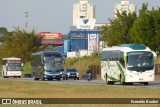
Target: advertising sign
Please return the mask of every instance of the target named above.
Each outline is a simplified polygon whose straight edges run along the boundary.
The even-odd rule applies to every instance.
[[[95,23],[96,23],[96,19],[87,19],[81,18],[76,20],[76,25],[77,29],[94,29]]]
[[[98,49],[99,38],[98,34],[90,34],[88,37],[88,51],[97,51]]]
[[[42,32],[41,34],[40,32],[38,36],[42,38],[43,39],[61,39],[62,35],[61,33],[56,33],[46,32]]]

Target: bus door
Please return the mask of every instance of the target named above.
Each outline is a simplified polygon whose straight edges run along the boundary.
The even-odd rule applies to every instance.
[[[119,62],[121,58],[122,57],[123,57],[122,53],[118,50],[111,50],[113,51],[108,51],[107,53],[108,59],[107,57],[108,62],[107,60],[108,66],[108,76],[111,76],[109,77],[113,79],[111,80],[118,81],[120,76],[119,76],[121,72],[120,70],[121,68],[119,67],[121,67],[119,63]]]

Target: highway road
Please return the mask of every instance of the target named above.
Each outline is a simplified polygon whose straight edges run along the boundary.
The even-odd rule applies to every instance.
[[[44,80],[46,81],[42,81],[40,80],[35,82],[40,82],[54,84],[75,84],[90,85],[103,85],[107,86],[105,82],[106,81],[100,80],[93,80],[90,82],[89,82],[85,80],[76,80],[71,79],[67,80],[63,80],[59,81],[55,80],[50,81]],[[126,87],[138,87],[136,86],[140,87],[144,87],[155,88],[160,88],[160,82],[149,82],[149,85],[143,86],[145,85],[136,83],[132,85],[119,85],[121,84],[117,82],[117,83],[111,86]],[[36,81],[32,79],[34,78],[0,78],[2,80],[7,80],[22,81],[34,82]]]

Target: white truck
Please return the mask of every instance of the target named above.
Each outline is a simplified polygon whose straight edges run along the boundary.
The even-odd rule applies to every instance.
[[[21,60],[21,58],[16,58],[13,57],[9,58],[3,58],[2,61],[2,77],[5,78],[12,77],[16,77],[20,78],[22,75],[22,70],[23,64]]]

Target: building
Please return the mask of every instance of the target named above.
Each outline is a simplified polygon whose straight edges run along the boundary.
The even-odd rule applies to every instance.
[[[122,0],[121,3],[122,4],[115,4],[115,16],[116,18],[117,10],[121,13],[124,11],[126,11],[127,14],[130,13],[136,12],[136,5],[134,4],[130,4],[129,0]]]
[[[80,0],[79,3],[73,4],[73,26],[77,25],[76,24],[76,20],[80,18],[84,18],[91,19],[95,18],[95,5],[93,4],[91,4],[87,1],[89,0]]]

